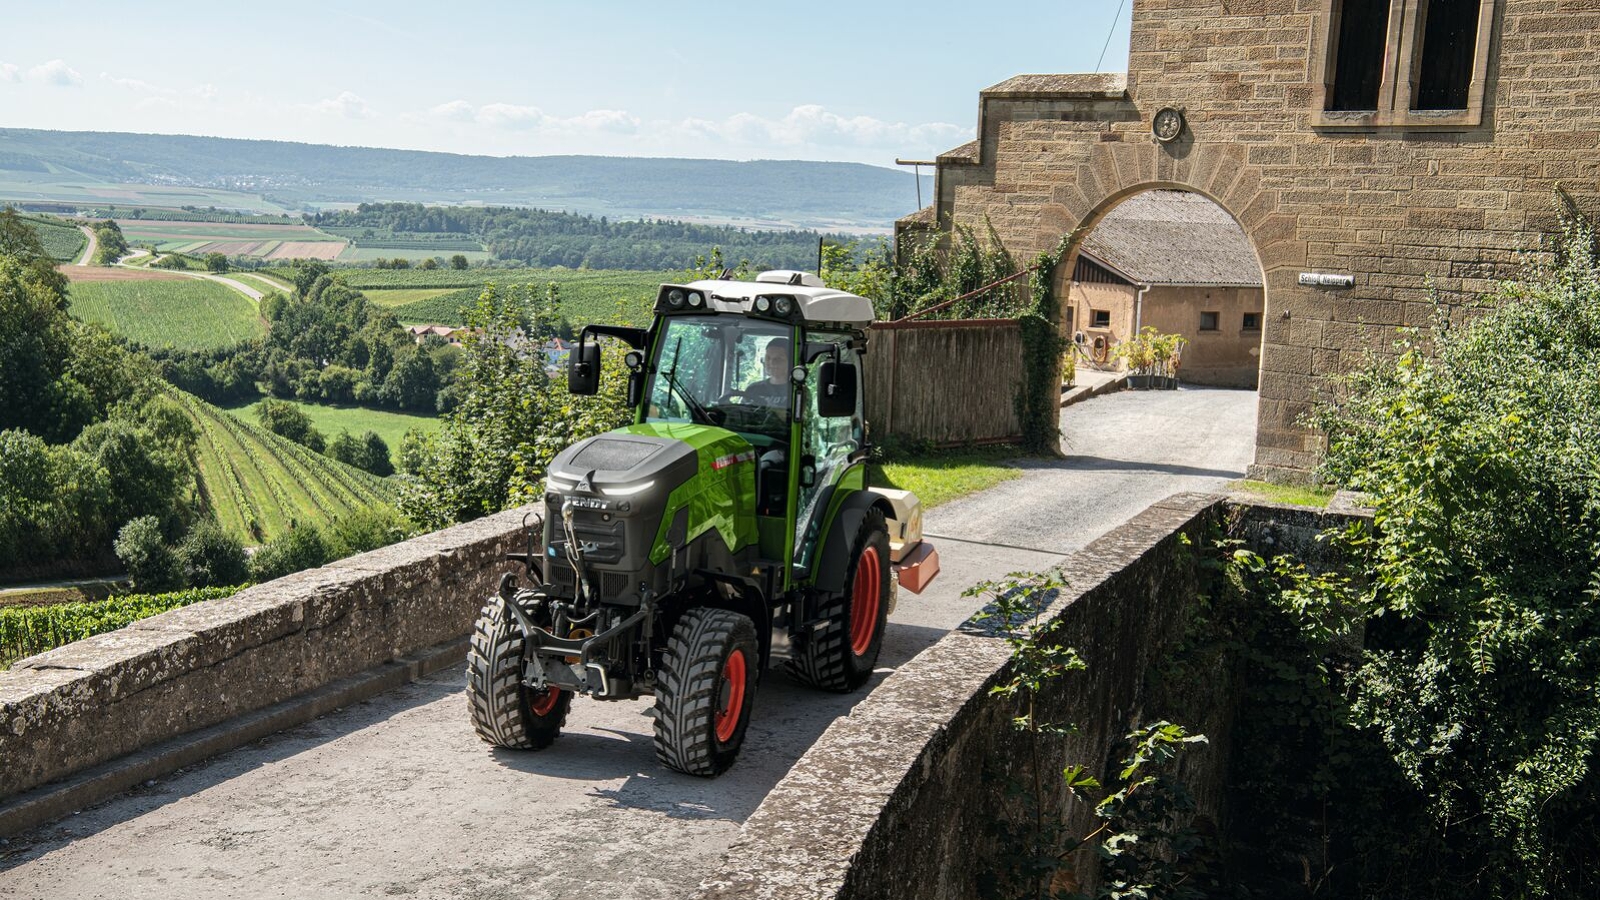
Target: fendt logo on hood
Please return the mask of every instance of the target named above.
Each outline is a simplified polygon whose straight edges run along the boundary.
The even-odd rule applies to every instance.
[[[595,473],[592,471],[581,477],[576,486],[575,490],[588,493],[597,493],[592,485],[591,479]]]

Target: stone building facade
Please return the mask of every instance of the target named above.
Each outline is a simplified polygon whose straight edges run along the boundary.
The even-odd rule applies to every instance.
[[[1258,384],[1263,298],[1261,271],[1247,237],[1228,213],[1197,193],[1160,190],[1138,194],[1118,205],[1083,239],[1062,314],[1064,330],[1081,346],[1080,364],[1123,369],[1116,357],[1116,346],[1146,328],[1185,338],[1178,374],[1183,383],[1254,389]]]
[[[1388,350],[1396,326],[1426,322],[1435,292],[1448,303],[1468,303],[1520,269],[1557,224],[1557,199],[1590,210],[1600,194],[1600,1],[1576,0],[1134,0],[1127,75],[1022,75],[980,92],[976,141],[938,157],[934,205],[902,222],[902,229],[988,220],[1017,258],[1052,249],[1066,235],[1076,242],[1123,199],[1157,187],[1199,192],[1228,210],[1249,236],[1265,277],[1256,473],[1269,478],[1302,478],[1316,460],[1320,439],[1297,423],[1332,374],[1348,368],[1367,350]],[[1078,251],[1074,245],[1056,277],[1070,278]]]

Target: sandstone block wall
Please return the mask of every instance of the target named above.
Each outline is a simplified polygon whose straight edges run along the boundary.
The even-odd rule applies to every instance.
[[[748,819],[721,866],[703,885],[699,900],[944,900],[975,898],[980,876],[1003,865],[992,827],[998,817],[1020,812],[1005,790],[1007,778],[1019,777],[1028,749],[1013,725],[1016,703],[988,692],[1010,676],[1010,647],[984,623],[974,621],[953,632],[896,671],[815,743]],[[1108,784],[1128,730],[1164,717],[1211,739],[1185,752],[1179,774],[1194,795],[1201,813],[1217,822],[1225,819],[1230,727],[1236,704],[1226,660],[1211,677],[1181,688],[1184,698],[1167,697],[1148,673],[1184,635],[1184,623],[1197,600],[1198,548],[1214,526],[1226,520],[1266,551],[1322,548],[1315,533],[1351,521],[1351,516],[1280,506],[1236,507],[1213,495],[1179,494],[1153,506],[1073,556],[1059,568],[1070,584],[1044,614],[1063,621],[1063,642],[1079,650],[1089,668],[1056,682],[1038,699],[1041,720],[1078,724],[1076,734],[1047,742],[1043,752],[1047,816],[1063,816],[1072,832],[1085,835],[1093,826],[1086,804],[1068,804],[1055,774],[1066,763],[1082,764]],[[1087,863],[1077,874],[1086,889],[1095,877]]]
[[[1019,260],[1055,246],[1062,236],[1086,231],[1122,199],[1152,187],[1195,190],[1216,201],[1240,222],[1258,253],[1266,284],[1256,465],[1260,474],[1294,478],[1315,462],[1318,440],[1296,422],[1325,387],[1324,376],[1354,366],[1366,350],[1388,351],[1396,326],[1426,323],[1435,293],[1449,303],[1468,304],[1520,269],[1555,225],[1558,185],[1580,208],[1594,210],[1600,191],[1600,10],[1594,0],[1503,0],[1488,5],[1487,75],[1479,124],[1405,125],[1334,124],[1319,110],[1326,67],[1322,48],[1332,4],[1324,0],[1135,0],[1127,76],[1020,76],[980,93],[977,141],[939,157],[933,218],[978,225],[987,217]],[[1183,109],[1188,124],[1180,139],[1165,145],[1151,138],[1151,119],[1163,106]],[[1353,288],[1300,286],[1301,271],[1353,274]],[[1071,260],[1057,269],[1060,278],[1073,271]]]

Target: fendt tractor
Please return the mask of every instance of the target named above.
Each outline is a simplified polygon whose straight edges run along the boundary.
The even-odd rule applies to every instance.
[[[868,487],[862,369],[874,307],[866,298],[828,288],[810,273],[775,270],[750,281],[710,280],[660,287],[649,329],[594,325],[583,328],[569,357],[568,382],[572,394],[596,394],[602,366],[601,336],[626,342],[627,394],[634,424],[574,444],[556,456],[547,471],[541,546],[530,538],[524,586],[509,572],[482,610],[469,646],[468,689],[473,725],[486,742],[509,748],[542,749],[556,739],[577,693],[608,701],[654,695],[654,747],[662,764],[689,774],[715,776],[734,762],[748,726],[760,673],[781,658],[793,676],[822,690],[849,691],[862,686],[874,669],[899,586],[918,593],[938,572],[937,554],[921,537],[921,510],[914,494]]]

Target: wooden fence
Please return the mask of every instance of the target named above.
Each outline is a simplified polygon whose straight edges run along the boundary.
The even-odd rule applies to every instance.
[[[1020,324],[1013,319],[968,319],[964,320],[879,322],[871,327],[865,377],[866,409],[874,441],[890,437],[931,442],[939,446],[1015,442],[1023,437],[1015,403],[1024,377]]]

